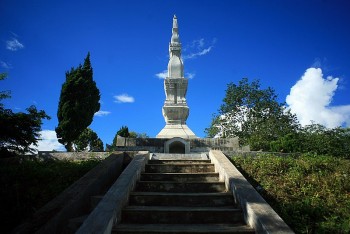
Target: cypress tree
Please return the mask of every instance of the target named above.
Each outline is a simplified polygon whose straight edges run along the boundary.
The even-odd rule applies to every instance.
[[[83,66],[81,64],[76,68],[71,68],[71,70],[66,73],[66,80],[62,86],[58,108],[57,116],[58,118],[58,127],[55,129],[59,142],[65,145],[67,151],[73,151],[72,142],[77,139],[84,130],[91,124],[94,115],[100,108],[100,93],[93,78],[93,70],[90,61],[90,53],[88,53],[85,59]]]

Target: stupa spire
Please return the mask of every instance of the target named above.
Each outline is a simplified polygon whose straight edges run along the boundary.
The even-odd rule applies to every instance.
[[[175,78],[183,78],[184,76],[184,71],[183,62],[181,58],[181,45],[179,37],[178,28],[178,24],[176,15],[174,15],[173,19],[173,23],[171,40],[169,46],[169,55],[170,59],[168,65],[168,77]]]
[[[181,45],[179,37],[178,28],[178,23],[176,15],[174,15],[173,20],[172,34],[169,46],[169,53],[168,74],[164,82],[164,86],[166,98],[163,108],[163,115],[166,122],[166,126],[162,130],[157,136],[157,138],[166,138],[179,137],[188,139],[189,138],[196,138],[195,134],[190,130],[186,124],[187,119],[189,114],[189,109],[187,105],[186,98],[187,88],[188,84],[188,80],[184,76],[184,69],[183,62],[181,58]]]
[[[174,15],[173,20],[172,35],[171,40],[171,44],[180,44],[179,36],[178,31],[178,24],[176,15]],[[181,48],[181,45],[180,46]]]

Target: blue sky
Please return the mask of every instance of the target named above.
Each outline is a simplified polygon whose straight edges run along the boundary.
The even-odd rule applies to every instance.
[[[241,78],[260,79],[263,87],[271,86],[275,89],[281,102],[286,102],[304,125],[313,120],[329,127],[350,126],[350,1],[331,0],[239,1],[164,1],[158,0],[140,1],[39,1],[0,0],[0,72],[8,72],[8,79],[1,82],[1,90],[12,90],[12,98],[5,101],[5,106],[19,112],[33,104],[39,109],[43,109],[53,118],[42,125],[44,141],[39,149],[59,149],[53,131],[57,125],[57,109],[61,86],[65,80],[65,72],[83,62],[86,55],[90,50],[95,81],[101,93],[101,111],[99,116],[95,116],[91,128],[100,136],[104,143],[111,143],[116,132],[123,125],[127,125],[131,131],[144,132],[154,138],[165,125],[161,110],[165,97],[161,75],[168,66],[168,44],[170,40],[173,14],[177,14],[186,75],[190,78],[187,96],[190,113],[187,123],[197,136],[204,137],[204,129],[209,126],[212,114],[216,112],[222,102],[227,83],[238,82]]]

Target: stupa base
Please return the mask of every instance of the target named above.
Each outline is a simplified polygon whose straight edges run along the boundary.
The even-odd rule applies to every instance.
[[[185,139],[193,139],[198,138],[187,125],[179,124],[167,124],[158,134],[156,137],[157,138],[165,138],[170,139],[175,137],[179,137]]]

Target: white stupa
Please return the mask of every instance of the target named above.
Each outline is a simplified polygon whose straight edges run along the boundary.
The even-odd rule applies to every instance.
[[[174,14],[173,21],[172,34],[171,41],[169,45],[169,53],[170,57],[168,65],[168,74],[164,82],[164,86],[166,98],[162,111],[163,115],[165,119],[166,125],[159,133],[156,137],[159,138],[171,138],[178,137],[186,139],[197,138],[195,135],[186,124],[186,121],[189,115],[189,108],[185,98],[187,90],[188,83],[188,79],[184,77],[184,69],[183,62],[181,58],[181,45],[179,37],[178,29],[178,25],[176,16]]]

